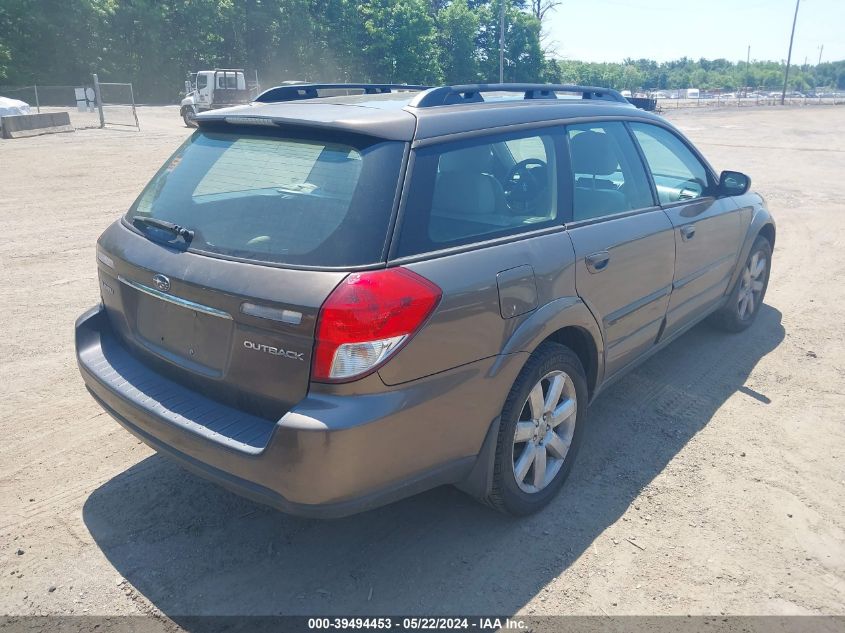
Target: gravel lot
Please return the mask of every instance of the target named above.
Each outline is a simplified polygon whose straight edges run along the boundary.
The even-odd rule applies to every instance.
[[[0,614],[164,614],[177,623],[187,614],[463,613],[538,614],[845,614],[845,115],[845,107],[817,107],[668,112],[717,167],[747,171],[777,217],[778,237],[767,301],[751,331],[731,337],[700,325],[616,384],[592,406],[582,452],[565,489],[546,511],[522,521],[505,518],[447,487],[363,515],[327,522],[297,519],[249,502],[191,475],[151,452],[104,414],[87,393],[74,363],[72,333],[75,317],[98,301],[94,244],[100,232],[126,209],[145,182],[188,134],[174,108],[139,108],[142,130],[93,130],[0,142],[0,210],[4,219],[0,253],[0,437]]]

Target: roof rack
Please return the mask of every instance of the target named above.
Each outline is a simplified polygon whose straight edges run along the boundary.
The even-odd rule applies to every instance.
[[[561,84],[502,83],[500,84],[471,84],[439,87],[428,90],[418,95],[408,104],[413,107],[423,108],[466,103],[476,103],[485,102],[482,93],[489,92],[523,92],[525,100],[538,99],[557,99],[557,92],[581,93],[583,99],[594,99],[629,104],[626,98],[621,95],[618,91],[607,88]]]
[[[334,95],[320,95],[319,90],[363,90],[364,94],[386,94],[395,91],[417,91],[428,90],[430,86],[400,84],[364,84],[343,83],[327,84],[304,83],[278,86],[267,90],[256,97],[255,102],[270,103],[319,98],[323,96],[336,96]]]

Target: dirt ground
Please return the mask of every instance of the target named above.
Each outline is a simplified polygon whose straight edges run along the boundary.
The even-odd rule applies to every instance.
[[[175,108],[139,108],[141,130],[94,130],[0,142],[0,314],[0,614],[163,614],[177,622],[188,614],[409,614],[485,613],[514,614],[845,614],[845,152],[845,107],[817,107],[668,112],[717,167],[747,171],[778,219],[778,236],[767,302],[752,330],[731,337],[700,325],[613,386],[591,408],[582,451],[564,490],[546,511],[521,521],[504,517],[447,487],[360,516],[325,522],[290,517],[245,500],[193,476],[155,454],[115,424],[89,396],[75,366],[72,337],[74,318],[98,301],[94,244],[99,233],[126,209],[148,178],[187,135]]]

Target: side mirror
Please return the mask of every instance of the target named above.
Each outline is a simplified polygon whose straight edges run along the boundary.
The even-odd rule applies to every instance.
[[[719,186],[719,194],[727,196],[733,196],[745,194],[749,190],[751,182],[750,177],[740,172],[734,171],[722,171],[720,175]]]

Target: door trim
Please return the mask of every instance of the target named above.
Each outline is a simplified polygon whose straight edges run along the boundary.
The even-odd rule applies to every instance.
[[[607,316],[604,321],[606,327],[610,327],[631,314],[642,308],[663,298],[671,293],[673,286],[670,284],[615,311]]]
[[[727,254],[685,277],[674,281],[672,285],[673,290],[682,288],[692,282],[706,274],[712,270],[719,267],[727,260],[734,260],[736,259],[735,255]]]
[[[227,312],[172,295],[167,294],[119,275],[118,280],[122,283],[136,290],[156,298],[176,305],[194,311],[229,320],[233,320],[233,317]]]

